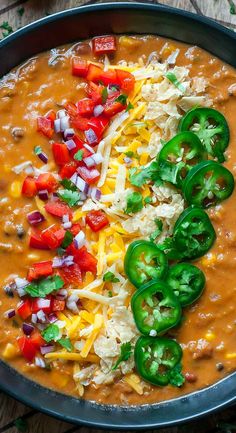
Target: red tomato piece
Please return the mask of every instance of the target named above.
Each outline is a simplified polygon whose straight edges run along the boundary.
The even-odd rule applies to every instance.
[[[58,248],[61,244],[64,238],[65,234],[65,230],[55,225],[53,225],[42,231],[41,236],[41,237],[50,249],[54,249]]]
[[[70,156],[69,151],[65,143],[53,143],[52,146],[52,150],[55,162],[60,166],[64,165],[70,162]]]
[[[105,117],[101,115],[102,116],[94,117],[93,117],[89,120],[88,125],[89,128],[93,129],[93,130],[98,138],[99,139],[101,138],[109,122],[109,120]]]
[[[33,177],[27,176],[24,180],[22,187],[22,194],[26,196],[27,197],[34,197],[37,193],[37,188],[35,179]]]
[[[31,338],[26,336],[21,336],[23,337],[18,338],[17,343],[18,341],[19,348],[22,354],[27,361],[32,362],[35,357],[37,350],[33,343],[32,344]]]
[[[77,168],[77,164],[73,161],[70,162],[66,164],[60,169],[59,174],[62,179],[66,178],[69,179],[75,172]]]
[[[117,70],[109,70],[107,71],[103,71],[100,76],[100,81],[106,86],[108,86],[110,84],[118,84],[117,76],[116,71]]]
[[[52,201],[48,201],[45,206],[45,210],[52,215],[57,217],[62,218],[64,215],[68,215],[71,220],[72,216],[72,212],[70,208],[67,204],[62,202],[58,200],[50,200]]]
[[[97,232],[108,225],[109,225],[109,221],[105,213],[101,210],[93,210],[89,212],[88,212],[86,216],[86,222],[93,232]]]
[[[53,271],[52,265],[52,261],[41,261],[43,262],[34,263],[29,269],[28,273],[28,277],[27,277],[29,281],[32,281],[41,277],[46,277],[50,275],[52,275]]]
[[[29,244],[30,247],[33,248],[45,250],[49,249],[48,245],[45,243],[41,236],[41,232],[39,230],[35,229],[33,230],[31,230]]]
[[[51,296],[47,296],[46,298],[33,298],[32,301],[31,307],[32,313],[36,313],[41,310],[46,314],[48,314],[53,311],[52,308],[52,301]],[[47,303],[47,307],[46,305]]]
[[[98,83],[100,79],[100,76],[103,71],[103,69],[98,66],[91,63],[90,62],[88,69],[87,77],[86,77],[88,81],[92,81],[96,83]]]
[[[65,283],[66,284],[78,285],[82,284],[82,277],[81,270],[78,264],[76,263],[73,265],[68,267],[64,267],[59,270],[59,273],[61,277]]]
[[[46,115],[45,117],[49,120],[51,121],[51,127],[54,128],[54,122],[56,118],[56,114],[54,110],[50,110]]]
[[[77,129],[82,131],[86,131],[84,130],[88,129],[88,119],[82,117],[78,115],[72,119],[72,126]]]
[[[92,99],[84,98],[77,102],[77,106],[79,115],[83,117],[90,117],[93,115],[93,111],[95,106],[94,101],[93,103]]]
[[[72,236],[76,236],[81,230],[81,225],[78,223],[75,224],[74,223],[70,229],[70,232],[74,235]]]
[[[117,97],[113,98],[108,98],[104,106],[104,112],[103,112],[107,117],[111,117],[120,112],[124,110],[127,106],[126,104],[124,105],[117,101]]]
[[[76,146],[75,148],[70,151],[72,157],[79,151],[77,150],[82,150],[83,152],[83,158],[85,158],[92,155],[93,152],[92,152],[86,148],[84,146],[85,143],[79,137],[75,135],[74,137],[73,135],[73,141],[75,142]],[[73,162],[75,163],[77,167],[84,164],[83,163],[82,161],[77,161],[77,160]]]
[[[99,179],[100,175],[99,171],[96,169],[92,168],[90,169],[86,167],[78,167],[77,172],[78,170],[78,173],[84,181],[88,183],[89,184],[93,184]]]
[[[115,36],[111,36],[107,35],[109,36],[102,36],[94,38],[93,37],[92,44],[93,53],[96,55],[111,54],[115,52],[116,50],[116,40]]]
[[[88,64],[87,60],[84,60],[78,57],[73,57],[72,60],[72,75],[82,77],[86,77],[88,70]]]
[[[87,88],[87,92],[90,97],[95,104],[96,105],[101,104],[102,102],[102,95],[104,88],[104,86],[98,85],[92,82],[90,82]]]
[[[97,260],[93,255],[88,252],[86,247],[82,247],[81,249],[77,250],[76,251],[74,258],[75,261],[79,266],[82,272],[90,272],[94,274],[98,273],[97,272]]]
[[[52,312],[63,311],[65,308],[65,301],[63,300],[61,300],[54,298],[52,300]]]
[[[58,186],[58,183],[54,176],[50,173],[43,173],[39,175],[38,179],[36,179],[36,184],[38,191],[47,189],[46,190],[49,192],[52,192],[56,190]]]
[[[51,119],[49,119],[46,117],[41,116],[37,118],[37,131],[42,133],[44,135],[49,138],[51,138],[54,132],[54,128],[53,130],[52,125]]]
[[[42,336],[39,332],[39,331],[36,330],[31,334],[30,339],[30,340],[33,345],[37,350],[46,343]]]
[[[76,117],[74,116],[78,115],[78,111],[76,106],[75,104],[71,102],[67,102],[64,107],[65,107],[66,110],[68,114],[71,118]]]
[[[23,301],[22,300],[17,308],[17,312],[22,319],[24,320],[28,318],[32,314],[31,309],[31,303],[29,299],[28,298]]]
[[[116,71],[117,75],[118,83],[123,91],[128,94],[132,91],[134,90],[135,83],[135,79],[133,75],[130,72],[117,69]]]

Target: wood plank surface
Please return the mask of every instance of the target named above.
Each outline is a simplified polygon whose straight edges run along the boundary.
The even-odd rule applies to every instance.
[[[99,430],[93,430],[82,427],[80,428],[36,412],[2,393],[0,393],[0,433],[16,433],[21,431],[31,433],[99,433]],[[88,3],[92,3],[91,0],[0,0],[0,24],[7,20],[14,30],[31,22],[52,13],[78,6]],[[229,12],[232,7],[232,0],[160,0],[159,3],[179,8],[210,17],[219,22],[231,28],[236,29],[236,15]],[[207,418],[184,426],[159,430],[160,433],[233,433],[236,429],[230,428],[229,424],[236,422],[235,408],[233,407]]]

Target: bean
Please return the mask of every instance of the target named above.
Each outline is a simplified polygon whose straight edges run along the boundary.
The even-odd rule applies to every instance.
[[[186,381],[190,383],[195,383],[197,380],[197,375],[193,373],[187,372],[186,372],[184,376],[185,376]]]
[[[14,127],[11,129],[11,133],[14,139],[17,140],[23,137],[24,137],[24,129],[19,127]]]
[[[222,371],[224,368],[224,364],[220,362],[218,363],[216,363],[216,367],[217,371]]]

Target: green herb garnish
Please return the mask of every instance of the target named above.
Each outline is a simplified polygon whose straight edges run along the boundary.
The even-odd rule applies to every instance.
[[[185,381],[185,378],[182,373],[182,368],[181,364],[177,364],[170,372],[169,374],[170,382],[171,385],[177,387],[181,387]]]
[[[122,104],[122,105],[126,105],[128,96],[124,94],[122,94],[118,96],[115,100],[116,101]]]
[[[185,92],[185,88],[182,83],[178,80],[175,74],[171,72],[167,72],[165,75],[166,78],[176,87],[182,92],[184,93]]]
[[[35,145],[34,150],[35,155],[40,155],[38,154],[42,153],[42,148],[40,146],[36,146]]]
[[[28,424],[26,420],[22,418],[17,418],[13,423],[14,425],[20,433],[25,433],[28,429]]]
[[[62,248],[65,249],[73,242],[73,234],[69,231],[67,230],[64,236],[64,238],[61,245]]]
[[[84,154],[83,149],[82,151],[81,149],[77,151],[74,155],[74,159],[78,161],[82,161],[83,157],[83,152]]]
[[[141,193],[137,192],[133,192],[127,195],[127,206],[125,210],[124,209],[125,214],[136,213],[140,211],[143,207],[143,198]]]
[[[159,175],[159,170],[158,163],[154,161],[149,165],[149,166],[138,171],[138,169],[134,167],[129,170],[129,179],[131,184],[137,187],[140,187],[144,185],[147,181],[151,181],[155,183],[156,186],[159,186],[162,182]]]
[[[128,151],[124,153],[126,156],[131,158],[134,157],[134,152],[132,151]]]
[[[110,271],[106,272],[103,276],[103,281],[108,282],[110,282],[115,283],[121,281],[111,272]]]
[[[73,346],[69,338],[62,338],[56,341],[58,342],[58,343],[69,352],[71,352],[73,348]]]
[[[57,291],[63,287],[64,283],[64,282],[60,276],[56,275],[54,275],[54,276],[46,278],[42,280],[36,282],[32,282],[24,288],[25,292],[31,296],[32,297],[39,297],[43,298],[55,291]]]
[[[230,13],[234,15],[236,14],[236,7],[233,1],[234,0],[229,0],[230,8]]]
[[[128,105],[125,111],[127,112],[135,107],[130,103],[132,102],[128,102]]]
[[[145,198],[144,199],[145,204],[149,204],[152,203],[152,197],[149,196]]]
[[[47,328],[42,331],[42,337],[43,337],[45,341],[49,343],[49,342],[58,340],[60,333],[59,327],[55,324],[50,324]]]
[[[113,297],[113,294],[111,290],[109,292],[108,290],[108,295],[109,297]]]
[[[107,87],[104,87],[102,90],[101,94],[102,100],[102,104],[106,104],[105,103],[107,100],[108,96],[108,92]]]
[[[79,192],[66,189],[62,190],[59,190],[57,193],[59,197],[62,200],[67,203],[69,207],[72,207],[76,205],[80,200],[80,194]]]
[[[121,363],[128,360],[130,357],[132,353],[131,343],[129,342],[125,343],[123,343],[120,348],[120,355],[114,366],[112,367],[112,371],[116,370]]]
[[[155,219],[154,221],[157,227],[155,231],[151,234],[150,239],[150,241],[154,241],[161,233],[163,229],[163,224],[162,220],[158,219]]]
[[[17,12],[18,13],[20,17],[22,17],[25,11],[24,7],[22,7],[18,9]]]
[[[64,179],[60,181],[60,184],[66,189],[72,191],[78,191],[77,187],[76,187],[72,181],[66,178],[64,178]]]
[[[1,29],[4,30],[6,30],[2,32],[3,39],[4,38],[6,37],[13,32],[13,29],[8,22],[9,21],[4,21],[0,26]]]

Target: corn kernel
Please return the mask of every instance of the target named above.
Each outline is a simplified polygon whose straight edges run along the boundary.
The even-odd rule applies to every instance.
[[[205,339],[210,342],[214,340],[216,337],[216,335],[215,334],[211,332],[207,332],[205,335]]]
[[[148,153],[142,153],[140,159],[140,165],[145,165],[147,162],[149,157]]]
[[[11,343],[7,343],[7,344],[2,354],[3,358],[10,360],[10,359],[14,359],[19,353],[19,351],[17,347]]]
[[[84,212],[83,212],[80,210],[76,210],[73,214],[73,222],[76,222],[80,220],[78,219],[80,219],[84,216]]]
[[[14,198],[19,198],[21,195],[22,186],[21,182],[17,181],[14,181],[11,185],[9,191],[10,196]]]
[[[60,373],[62,372],[58,372],[54,370],[52,370],[50,374],[51,379],[54,384],[62,388],[66,386],[68,384],[69,378],[67,375],[63,374]]]
[[[234,359],[236,359],[236,353],[227,353],[225,356],[225,358],[229,360]]]

